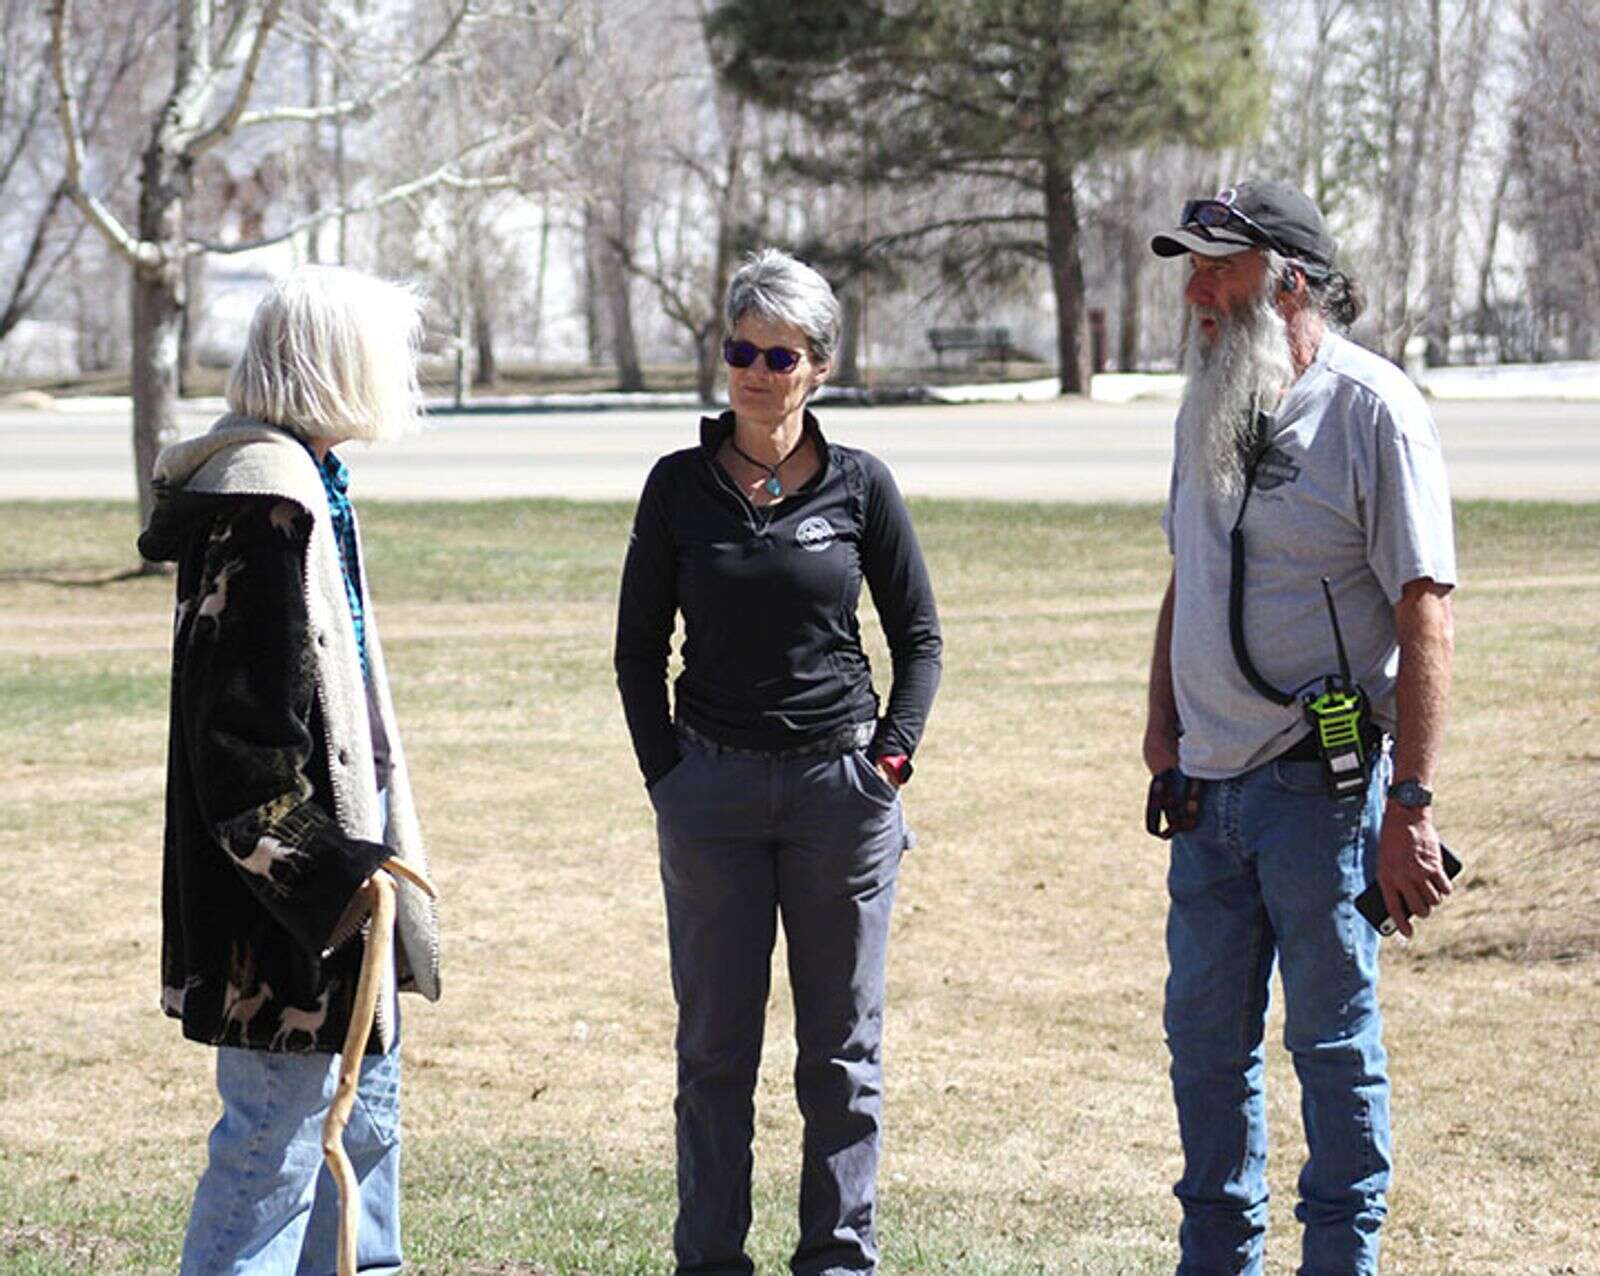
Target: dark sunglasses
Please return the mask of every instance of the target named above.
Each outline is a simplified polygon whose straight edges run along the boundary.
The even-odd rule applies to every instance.
[[[758,357],[764,356],[768,370],[776,374],[783,375],[791,372],[797,367],[803,352],[780,346],[776,346],[764,349],[749,341],[728,339],[723,342],[723,358],[730,367],[742,369],[751,367]]]
[[[1284,247],[1274,236],[1232,205],[1214,199],[1191,199],[1185,203],[1180,220],[1180,227],[1194,227],[1206,231],[1231,227],[1239,230],[1257,244],[1274,249],[1283,256],[1290,257],[1296,256]]]

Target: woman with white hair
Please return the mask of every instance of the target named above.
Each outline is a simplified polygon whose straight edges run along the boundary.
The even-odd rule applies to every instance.
[[[796,1092],[805,1127],[795,1276],[876,1271],[874,1212],[881,1115],[881,1043],[886,945],[899,860],[911,841],[899,799],[940,678],[941,641],[932,588],[905,505],[886,466],[866,452],[828,442],[805,403],[829,373],[840,330],[840,308],[826,280],[793,258],[770,248],[750,258],[729,283],[725,311],[730,411],[701,421],[699,445],[661,458],[641,494],[623,574],[614,659],[627,722],[656,814],[678,1022],[677,1146],[679,1210],[674,1237],[679,1273],[747,1273],[753,1104],[777,919],[783,923],[797,1023]],[[862,581],[869,587],[892,654],[893,678],[886,706],[877,697],[856,618]],[[669,711],[666,677],[671,636],[678,613],[684,619],[683,665]]]
[[[415,419],[419,304],[411,291],[352,270],[307,266],[287,275],[259,305],[226,392],[231,410],[205,434],[164,449],[156,464],[157,506],[138,546],[147,560],[177,563],[163,883],[163,1006],[188,1038],[217,1048],[216,1077],[223,1108],[191,1210],[180,1270],[189,1274],[334,1272],[339,1213],[335,1184],[322,1163],[321,1124],[331,1099],[364,949],[367,883],[394,860],[425,874],[426,863],[367,585],[346,468],[333,449],[348,440],[391,438]],[[398,989],[438,998],[438,931],[434,905],[416,885],[401,881],[393,965],[387,969],[345,1145],[360,1183],[360,1271],[400,1271]]]

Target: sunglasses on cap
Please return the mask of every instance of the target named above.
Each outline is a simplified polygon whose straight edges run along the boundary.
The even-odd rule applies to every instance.
[[[742,369],[751,367],[760,356],[765,358],[767,368],[774,374],[785,375],[793,371],[802,357],[802,352],[782,346],[769,347],[764,349],[746,340],[726,339],[723,344],[723,358],[730,367]]]
[[[1235,207],[1218,199],[1190,199],[1184,205],[1179,225],[1184,228],[1192,227],[1204,231],[1232,228],[1238,230],[1259,245],[1271,248],[1286,257],[1296,257],[1277,238]]]

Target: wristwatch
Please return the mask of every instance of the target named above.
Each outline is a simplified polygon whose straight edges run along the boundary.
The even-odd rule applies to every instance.
[[[889,773],[896,787],[901,787],[910,779],[913,772],[913,766],[908,756],[903,754],[880,755],[875,764]]]
[[[1412,809],[1419,809],[1431,806],[1435,795],[1416,778],[1406,778],[1390,785],[1387,790],[1387,796],[1401,806]]]

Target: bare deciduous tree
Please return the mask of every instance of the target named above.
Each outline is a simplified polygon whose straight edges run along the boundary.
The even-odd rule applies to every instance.
[[[624,388],[629,385],[628,363],[637,374],[630,283],[636,279],[648,283],[663,314],[694,349],[697,391],[703,403],[714,402],[719,355],[721,299],[753,217],[747,206],[753,157],[749,146],[751,109],[717,84],[704,41],[703,4],[687,0],[663,6],[634,0],[612,0],[605,8],[592,46],[621,105],[608,117],[604,134],[591,142],[582,173],[586,194],[584,221],[593,236],[591,279],[597,285]]]
[[[1424,270],[1424,332],[1426,339],[1425,361],[1433,367],[1450,361],[1451,337],[1457,323],[1457,276],[1464,208],[1464,174],[1479,132],[1481,93],[1490,51],[1489,35],[1495,19],[1496,0],[1460,0],[1448,16],[1436,3],[1430,11],[1430,20],[1449,26],[1437,36],[1439,85],[1434,126],[1434,144],[1430,147]]]
[[[1600,335],[1600,194],[1600,20],[1600,14],[1589,0],[1529,0],[1524,13],[1525,32],[1521,42],[1517,107],[1519,145],[1514,154],[1521,191],[1516,210],[1517,223],[1528,232],[1533,244],[1533,297],[1540,327],[1568,358],[1590,358]]]
[[[311,106],[282,102],[256,107],[264,65],[278,39],[286,0],[238,0],[221,7],[208,0],[175,0],[165,35],[171,39],[172,84],[153,120],[139,163],[137,207],[130,218],[120,217],[94,185],[88,168],[84,108],[73,67],[85,36],[71,0],[49,0],[52,64],[65,157],[66,191],[88,222],[129,265],[133,275],[132,340],[133,440],[141,519],[147,519],[154,503],[150,477],[156,453],[174,436],[186,263],[197,252],[238,252],[287,239],[320,222],[354,211],[376,209],[438,186],[473,184],[462,173],[463,154],[454,155],[400,184],[297,219],[279,231],[248,242],[207,241],[192,234],[187,215],[197,164],[242,134],[265,127],[365,118],[447,61],[442,56],[472,14],[474,0],[462,0],[419,47],[400,59],[366,60],[366,76],[341,99]],[[492,135],[467,149],[483,152],[498,139]],[[385,29],[402,15],[384,14]]]
[[[68,186],[62,175],[61,139],[53,121],[54,84],[49,57],[49,32],[35,5],[24,0],[5,0],[0,6],[0,194],[4,195],[6,237],[20,247],[13,264],[8,264],[0,294],[0,341],[29,314],[72,257],[85,226],[81,219],[63,217],[70,205]],[[78,86],[84,136],[92,141],[115,129],[139,71],[144,69],[154,21],[154,5],[147,3],[112,5],[100,0],[86,43]],[[114,186],[127,176],[128,164],[113,164],[106,183]]]

